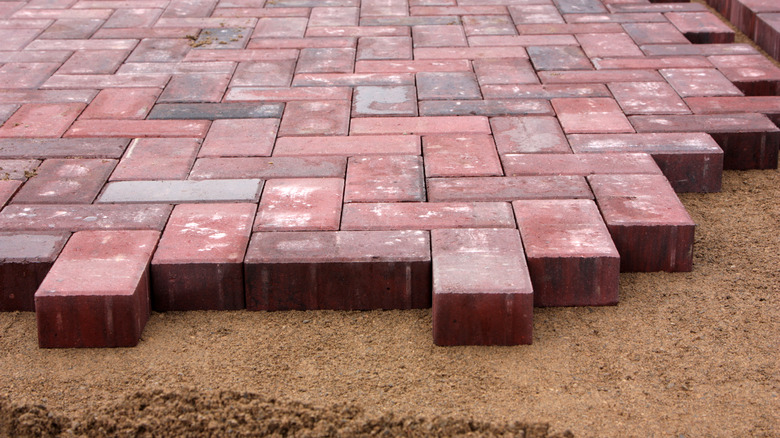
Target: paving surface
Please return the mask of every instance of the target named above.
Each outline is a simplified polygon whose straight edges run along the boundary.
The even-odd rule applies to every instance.
[[[780,70],[749,45],[733,44],[734,33],[700,4],[612,0],[31,0],[0,3],[0,311],[37,311],[41,347],[135,346],[151,310],[405,309],[433,306],[433,336],[438,345],[530,343],[533,306],[612,305],[619,301],[619,271],[691,271],[695,225],[674,192],[718,192],[723,169],[764,169],[778,166]]]

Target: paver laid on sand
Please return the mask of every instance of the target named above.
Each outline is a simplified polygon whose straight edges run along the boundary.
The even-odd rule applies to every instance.
[[[780,139],[780,69],[751,46],[734,43],[734,32],[701,4],[644,0],[391,0],[381,1],[217,0],[201,2],[20,1],[0,10],[0,234],[0,311],[36,311],[41,347],[111,347],[136,345],[151,310],[348,310],[433,308],[433,341],[440,345],[532,343],[534,306],[617,305],[620,271],[691,271],[695,226],[675,192],[719,192],[723,169],[776,169]],[[733,0],[733,20],[776,56],[780,46],[780,10],[770,1]]]

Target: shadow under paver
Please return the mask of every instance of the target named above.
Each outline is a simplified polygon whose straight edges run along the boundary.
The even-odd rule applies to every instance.
[[[456,4],[343,0],[277,0],[245,6],[233,1],[173,2],[163,9],[150,3],[104,2],[96,10],[81,2],[57,2],[57,8],[41,8],[41,2],[20,0],[4,10],[0,64],[0,279],[2,310],[32,309],[32,294],[39,286],[39,343],[44,347],[135,345],[151,305],[158,310],[217,309],[397,309],[433,307],[433,339],[439,345],[531,343],[534,306],[611,305],[618,301],[618,271],[686,271],[692,269],[695,225],[675,193],[720,191],[722,170],[777,168],[780,70],[750,45],[730,43],[733,33],[700,4],[671,2],[463,0]],[[769,0],[754,1],[747,10],[739,0],[728,15],[769,48],[779,45]]]

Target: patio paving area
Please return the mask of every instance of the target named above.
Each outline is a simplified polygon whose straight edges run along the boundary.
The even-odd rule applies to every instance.
[[[531,343],[534,306],[614,305],[619,301],[619,272],[691,271],[695,226],[675,192],[717,192],[723,169],[776,169],[780,139],[780,69],[750,45],[733,43],[734,33],[702,4],[612,0],[31,0],[0,3],[0,311],[36,311],[41,347],[108,347],[136,345],[151,310],[347,310],[433,308],[433,338],[438,345]]]

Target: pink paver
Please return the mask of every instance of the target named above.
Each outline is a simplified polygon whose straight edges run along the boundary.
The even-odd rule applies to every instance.
[[[355,61],[355,49],[351,48],[305,48],[301,50],[298,62],[296,66],[296,73],[352,73]]]
[[[541,306],[615,305],[618,301],[620,257],[595,203],[589,200],[524,200],[512,202],[525,250],[534,291],[534,305]]]
[[[77,137],[81,138],[90,137],[179,137],[204,138],[211,122],[203,120],[130,120],[109,119],[105,120],[77,120],[63,136],[68,137]]]
[[[757,54],[755,55],[730,55],[712,56],[708,58],[728,80],[732,82],[747,95],[777,95],[780,88],[780,69],[765,57]]]
[[[685,103],[670,85],[663,82],[620,82],[607,85],[626,115],[643,114],[690,114],[690,111]]]
[[[45,89],[63,89],[108,88],[151,87],[163,88],[170,78],[169,74],[149,74],[127,75],[120,74],[104,75],[74,75],[55,75],[48,79],[41,87]]]
[[[584,178],[573,176],[557,176],[524,176],[490,177],[438,178],[431,178],[427,179],[428,187],[428,201],[433,202],[462,202],[485,201],[512,201],[522,199],[567,199],[592,198],[592,194]]]
[[[509,46],[513,47],[518,46],[527,47],[525,46],[562,45],[577,45],[577,40],[571,35],[518,35],[514,36],[504,35],[498,36],[474,36],[468,37],[469,45],[475,47],[505,46]]]
[[[297,310],[320,309],[355,310],[424,308],[431,306],[431,270],[430,239],[427,231],[332,231],[324,232],[254,233],[245,260],[247,310]]]
[[[156,138],[136,139],[132,141],[116,168],[111,175],[109,181],[165,179],[183,179],[187,177],[194,162],[201,144],[199,139],[175,138],[162,139]]]
[[[341,208],[343,199],[344,183],[343,179],[327,178],[316,179],[272,179],[267,182],[260,200],[260,204],[254,226],[254,231],[315,231],[338,230],[341,218]]]
[[[412,35],[414,42],[414,47],[448,47],[467,46],[466,36],[462,27],[454,25],[421,25],[417,26],[412,26]]]
[[[612,153],[584,154],[580,153],[570,154],[510,154],[502,155],[502,163],[507,175],[512,176],[570,175],[580,175],[624,173],[633,174],[662,174],[661,170],[653,159],[651,155],[644,153]],[[605,142],[609,137],[605,136]]]
[[[270,156],[274,146],[274,142],[279,125],[279,119],[268,118],[270,119],[225,119],[215,120],[212,124],[197,157],[261,156]]]
[[[443,202],[431,203],[408,202],[404,203],[353,203],[344,205],[342,217],[342,230],[394,230],[417,229],[457,228],[514,228],[515,224],[510,205],[504,202]]]
[[[230,83],[230,87],[270,87],[289,86],[293,78],[295,62],[292,60],[273,60],[269,61],[245,62],[239,63]]]
[[[517,32],[511,17],[504,15],[470,15],[462,17],[463,27],[467,36],[482,35],[515,35]],[[498,8],[501,9],[500,5]]]
[[[29,180],[14,197],[12,203],[17,204],[66,204],[91,203],[102,188],[116,165],[116,160],[100,159],[47,159],[37,170],[37,175]]]
[[[71,104],[23,104],[0,128],[0,138],[7,137],[60,137],[71,125],[76,118],[84,109],[85,105],[81,103]]]
[[[224,98],[225,102],[236,101],[263,101],[272,102],[279,101],[284,102],[302,100],[350,100],[352,95],[352,89],[345,87],[304,87],[233,87],[229,88]]]
[[[533,291],[520,237],[517,230],[505,229],[472,229],[450,230],[432,230],[431,240],[433,267],[433,330],[434,342],[438,345],[507,345],[530,344],[532,340]]]
[[[553,117],[494,117],[490,121],[499,154],[514,153],[563,153],[570,152],[569,145],[557,120]]]
[[[486,85],[482,87],[483,96],[487,99],[505,98],[524,99],[532,98],[539,99],[550,99],[558,97],[612,97],[605,84],[579,84],[575,85],[567,84],[546,84],[544,85]]]
[[[483,59],[518,58],[527,59],[528,56],[523,48],[519,47],[457,47],[453,48],[418,48],[414,49],[414,60],[458,60],[463,59],[467,60],[474,59]]]
[[[175,207],[163,233],[151,263],[152,293],[152,308],[158,311],[189,310],[232,310],[245,308],[243,272],[243,260],[248,243],[257,206],[253,204],[236,203],[232,204],[182,204]]]
[[[617,133],[634,132],[633,128],[615,101],[607,98],[558,98],[550,100],[564,130],[567,134],[580,133]]]
[[[335,86],[339,87],[352,86],[410,85],[414,85],[414,75],[410,73],[320,73],[318,74],[298,74],[294,77],[292,86],[297,87],[328,87]]]
[[[615,152],[643,152],[651,154],[657,164],[677,192],[720,192],[723,166],[723,151],[710,135],[702,133],[682,133],[599,134],[575,134],[568,137],[577,157],[603,157]],[[619,166],[624,169],[631,169],[631,166]],[[506,160],[503,165],[508,166]]]
[[[677,92],[681,97],[700,96],[727,96],[742,95],[742,92],[731,83],[728,79],[715,69],[663,69],[659,71]]]
[[[499,176],[503,174],[495,144],[491,136],[487,135],[470,135],[456,136],[431,135],[423,137],[423,154],[425,158],[425,173],[427,178],[434,177],[493,176]]]
[[[102,89],[79,117],[80,120],[93,119],[143,119],[146,117],[162,91],[158,88],[113,88],[111,89]]]
[[[276,178],[329,177],[344,177],[347,159],[343,157],[282,157],[276,156],[272,158],[262,157],[219,158],[203,158],[196,160],[189,177],[194,180],[209,179],[248,178],[253,179],[257,178],[264,179]]]
[[[0,180],[0,209],[7,203],[22,184],[22,181],[14,180]]]
[[[159,231],[85,231],[74,234],[68,242],[35,294],[35,303],[39,346],[45,348],[100,347],[131,347],[137,344],[150,314],[149,293],[149,264],[159,237]]]
[[[151,204],[147,205],[127,205],[63,204],[61,205],[13,205],[5,207],[0,214],[0,228],[9,231],[59,231],[64,230],[71,231],[94,230],[163,230],[172,207],[168,205]]]
[[[286,136],[336,135],[346,135],[349,128],[350,107],[349,102],[334,100],[332,101],[296,101],[287,103],[278,133],[279,137]]]
[[[704,12],[670,12],[665,14],[668,20],[676,27],[692,42],[696,44],[707,44],[730,43],[734,42],[735,33],[717,17],[708,11]]]
[[[278,138],[273,153],[274,157],[280,156],[314,156],[329,155],[342,156],[365,155],[419,155],[421,150],[420,143],[420,137],[416,135],[402,135],[380,135],[324,136],[282,137]]]
[[[394,156],[350,157],[348,164],[345,186],[344,202],[417,202],[426,200],[422,158],[414,155],[398,155]]]
[[[601,212],[620,255],[621,271],[690,271],[692,266],[694,234],[695,224],[665,178],[659,175],[591,175],[588,179],[593,189]]]
[[[127,56],[127,50],[92,50],[88,51],[77,51],[57,70],[57,74],[112,74],[118,69]]]
[[[568,70],[542,71],[538,72],[538,76],[543,84],[601,84],[613,82],[622,82],[639,81],[644,82],[659,81],[663,81],[663,77],[655,70],[643,69],[623,69],[621,70],[599,70],[595,71],[577,70]]]
[[[412,60],[412,37],[399,36],[372,37],[366,36],[359,39],[357,48],[356,57],[357,61],[364,60],[387,60],[391,59]]]
[[[601,58],[592,60],[597,69],[601,70],[612,69],[650,69],[673,68],[713,68],[712,64],[704,56],[670,56],[668,57],[648,57],[626,58]]]
[[[190,73],[186,74],[174,74],[171,79],[158,99],[158,102],[217,102],[221,101],[230,80],[230,74],[198,73]]]
[[[382,60],[378,61],[370,60],[361,60],[356,63],[355,68],[355,73],[405,73],[428,72],[471,72],[471,67],[468,61],[459,59],[457,60],[422,60]]]
[[[672,23],[627,23],[622,26],[637,45],[654,44],[685,44],[690,41]]]
[[[610,34],[598,33],[596,34],[583,34],[577,35],[577,39],[586,55],[591,58],[608,57],[626,57],[641,56],[644,54],[628,34]]]
[[[350,135],[405,134],[425,135],[444,134],[490,134],[490,127],[487,118],[478,116],[463,116],[461,117],[420,117],[414,118],[406,117],[386,118],[382,117],[370,118],[353,118],[350,127]]]
[[[507,84],[537,84],[539,81],[529,61],[521,58],[503,58],[499,59],[483,59],[474,61],[474,67],[480,85]]]
[[[35,89],[46,81],[61,65],[57,63],[45,62],[32,63],[30,62],[24,63],[20,62],[18,63],[10,62],[0,67],[0,85],[3,88],[22,88]]]

